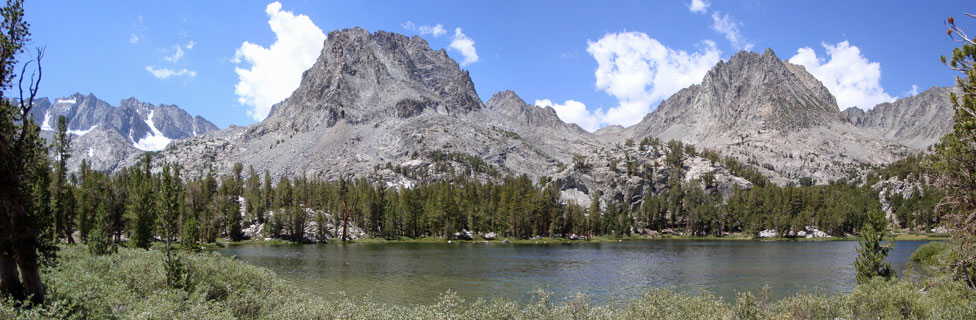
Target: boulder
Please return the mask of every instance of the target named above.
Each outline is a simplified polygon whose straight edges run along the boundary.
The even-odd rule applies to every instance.
[[[774,230],[772,230],[766,229],[768,230],[764,230],[760,231],[758,235],[756,235],[760,238],[770,238],[775,237],[779,234]]]

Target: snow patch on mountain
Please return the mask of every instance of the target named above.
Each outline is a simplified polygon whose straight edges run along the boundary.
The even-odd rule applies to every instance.
[[[155,110],[151,110],[145,122],[150,128],[151,132],[141,139],[135,142],[134,146],[138,149],[145,151],[162,151],[172,140],[168,138],[154,126],[153,118]]]
[[[99,126],[97,125],[93,125],[92,127],[86,130],[68,130],[68,133],[80,136],[82,136],[90,132]]]
[[[44,120],[41,125],[41,130],[47,131],[51,131],[55,130],[50,126],[50,117],[51,119],[50,111],[46,111],[45,113]]]

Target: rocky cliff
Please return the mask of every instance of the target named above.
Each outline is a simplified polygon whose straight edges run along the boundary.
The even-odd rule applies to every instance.
[[[77,94],[55,99],[53,103],[47,98],[42,98],[37,101],[31,113],[34,118],[41,126],[43,136],[50,138],[56,129],[58,116],[65,116],[68,121],[68,131],[73,135],[72,152],[73,156],[69,161],[69,168],[77,169],[82,159],[87,159],[95,170],[110,171],[117,169],[130,158],[135,158],[144,151],[159,151],[166,147],[170,141],[213,132],[219,130],[215,125],[199,116],[193,117],[176,105],[155,105],[138,101],[134,98],[124,99],[115,107],[91,94],[87,95]]]
[[[838,108],[835,99],[826,88],[801,66],[791,64],[778,58],[772,50],[767,49],[764,53],[739,52],[726,62],[720,62],[707,73],[701,83],[682,90],[664,101],[639,123],[622,131],[623,138],[655,137],[665,141],[676,140],[715,150],[724,155],[734,156],[741,161],[762,166],[765,174],[781,184],[804,177],[811,177],[821,183],[850,176],[861,168],[891,162],[907,152],[906,147],[854,126]]]
[[[860,128],[918,150],[924,150],[929,146],[937,143],[942,136],[950,132],[953,124],[952,116],[953,110],[949,95],[954,87],[934,87],[916,95],[897,100],[890,103],[882,103],[867,111],[857,108],[849,108],[843,112],[849,117],[851,123]]]

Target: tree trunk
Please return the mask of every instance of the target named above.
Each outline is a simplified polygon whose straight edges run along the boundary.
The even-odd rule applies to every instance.
[[[347,241],[348,215],[348,208],[346,203],[344,201],[344,209],[343,226],[342,237],[342,241]]]
[[[24,283],[25,292],[30,298],[33,303],[40,304],[44,302],[45,298],[45,289],[41,280],[40,267],[38,262],[39,258],[35,247],[31,244],[18,248],[16,256],[18,265],[20,269],[23,285]]]
[[[22,300],[25,298],[23,287],[18,276],[17,264],[11,255],[7,254],[0,254],[0,285],[2,285],[4,291],[12,296],[15,300]]]

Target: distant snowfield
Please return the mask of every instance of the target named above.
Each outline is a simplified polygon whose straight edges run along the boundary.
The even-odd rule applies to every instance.
[[[154,110],[151,110],[146,122],[152,132],[148,133],[145,137],[135,142],[134,146],[138,149],[145,151],[162,151],[172,140],[164,136],[155,126],[153,120]]]
[[[88,133],[98,127],[98,125],[93,125],[92,127],[86,130],[68,130],[68,133],[73,134],[80,136],[82,136]]]
[[[51,116],[50,111],[45,111],[44,120],[40,126],[42,131],[56,131],[51,125]],[[90,132],[95,129],[99,125],[93,125],[92,127],[86,130],[67,130],[68,133],[80,136],[82,136]]]
[[[53,131],[53,129],[50,125],[50,120],[51,114],[50,116],[50,111],[46,111],[44,117],[44,119],[41,125],[41,130],[49,131]]]
[[[77,102],[76,99],[57,99],[55,103],[56,104],[61,103],[74,104]]]

